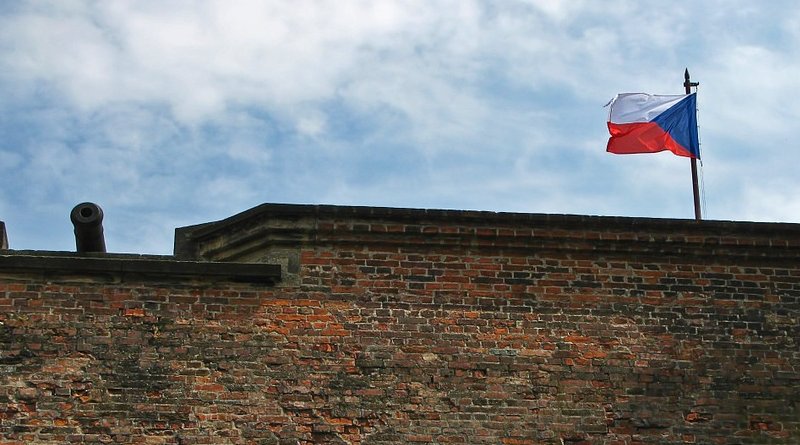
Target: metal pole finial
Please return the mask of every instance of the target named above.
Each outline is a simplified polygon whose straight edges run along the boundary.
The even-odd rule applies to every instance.
[[[688,70],[688,68],[685,69],[684,77],[685,81],[684,80],[685,93],[690,95],[691,91],[691,87],[695,87],[699,86],[699,82],[691,82],[690,80],[690,76]]]

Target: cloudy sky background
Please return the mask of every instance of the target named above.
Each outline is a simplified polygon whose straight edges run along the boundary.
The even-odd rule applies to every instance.
[[[69,212],[78,202],[94,201],[104,208],[106,243],[111,252],[171,253],[174,228],[221,219],[265,202],[382,206],[682,218],[693,218],[689,160],[668,154],[618,156],[605,153],[607,103],[617,92],[681,93],[685,66],[700,84],[698,97],[705,216],[709,219],[800,222],[800,155],[796,137],[800,119],[800,103],[793,98],[800,89],[800,5],[794,1],[474,1],[470,0],[370,1],[73,1],[0,2],[0,219],[6,223],[11,249],[74,250]]]

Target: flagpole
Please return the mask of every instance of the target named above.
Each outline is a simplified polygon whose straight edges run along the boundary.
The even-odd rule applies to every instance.
[[[690,159],[691,163],[691,167],[693,191],[694,202],[695,220],[702,220],[700,202],[697,167],[697,159],[693,157]],[[686,94],[691,94],[691,87],[695,87],[699,85],[699,82],[691,82],[687,67],[684,74],[685,79],[684,84]]]

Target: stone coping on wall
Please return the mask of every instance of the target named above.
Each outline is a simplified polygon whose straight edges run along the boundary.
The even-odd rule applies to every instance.
[[[241,258],[257,258],[259,253],[282,246],[389,245],[402,249],[447,248],[497,250],[516,249],[584,254],[684,256],[774,259],[782,262],[800,260],[800,224],[723,221],[551,214],[534,214],[479,211],[414,209],[374,207],[319,205],[263,204],[219,221],[175,229],[175,256],[189,259],[235,260]]]
[[[224,281],[271,285],[277,283],[281,278],[281,265],[257,263],[194,261],[179,260],[172,256],[125,254],[59,252],[54,251],[5,250],[0,253],[0,274],[31,274],[48,277],[90,277],[105,276],[114,281],[185,280],[211,282]]]

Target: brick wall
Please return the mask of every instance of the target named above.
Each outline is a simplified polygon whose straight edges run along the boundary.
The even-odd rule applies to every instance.
[[[162,281],[84,273],[48,275],[22,270],[0,272],[0,443],[283,444],[335,443],[344,444],[458,443],[479,444],[800,444],[800,227],[789,225],[495,214],[358,208],[270,206],[208,226],[179,230],[180,250],[201,259],[280,260],[284,275],[279,285],[186,279]]]

